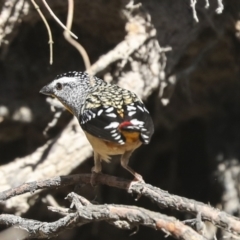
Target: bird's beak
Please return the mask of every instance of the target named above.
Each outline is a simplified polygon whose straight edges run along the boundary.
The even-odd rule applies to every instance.
[[[52,96],[53,94],[51,88],[47,85],[43,87],[40,91],[41,94],[48,95]]]

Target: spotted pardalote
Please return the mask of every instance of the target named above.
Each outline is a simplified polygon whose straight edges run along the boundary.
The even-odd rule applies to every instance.
[[[101,160],[110,161],[112,155],[121,155],[121,165],[127,170],[134,175],[136,180],[143,181],[142,176],[128,166],[129,159],[133,151],[142,144],[148,144],[154,131],[153,123],[150,114],[139,97],[134,93],[128,90],[122,88],[114,84],[110,84],[94,76],[90,76],[86,73],[80,72],[68,72],[57,76],[51,83],[41,88],[40,93],[56,97],[78,120],[81,126],[94,150],[94,164],[93,171],[97,173],[101,172]]]

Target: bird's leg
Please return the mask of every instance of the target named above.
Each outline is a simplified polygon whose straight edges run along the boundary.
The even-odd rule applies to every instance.
[[[101,161],[101,157],[98,153],[94,151],[94,167],[92,168],[92,172],[99,173],[101,172],[102,168]]]
[[[94,167],[92,167],[92,171],[91,178],[90,182],[92,186],[97,185],[95,184],[96,180],[96,174],[101,173],[102,168],[101,161],[101,157],[98,153],[94,151]]]
[[[121,157],[121,166],[131,173],[133,176],[134,174],[135,180],[142,182],[144,182],[144,181],[141,175],[136,172],[131,168],[128,165],[130,157],[133,151],[126,151]]]

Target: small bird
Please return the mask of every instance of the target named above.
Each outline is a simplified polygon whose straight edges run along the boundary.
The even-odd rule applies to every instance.
[[[94,166],[92,171],[96,173],[100,173],[102,169],[101,162],[103,160],[109,162],[112,155],[121,155],[121,163],[122,167],[129,171],[135,178],[135,180],[143,182],[143,177],[128,166],[130,156],[134,150],[138,148],[142,144],[148,144],[154,131],[154,128],[151,116],[141,100],[136,94],[128,90],[122,88],[114,84],[107,83],[101,79],[83,72],[72,71],[58,75],[52,82],[42,88],[39,93],[52,96],[58,99],[65,107],[69,111],[77,118],[88,140],[93,147],[94,155]]]

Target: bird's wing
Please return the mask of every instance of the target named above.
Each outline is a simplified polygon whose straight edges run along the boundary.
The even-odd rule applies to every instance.
[[[130,136],[125,132],[129,133],[134,132],[139,132],[140,139],[144,144],[148,144],[154,131],[153,126],[152,120],[147,110],[141,102],[134,102],[123,107],[124,116],[120,116],[117,111],[117,109],[112,106],[107,106],[90,109],[85,109],[79,120],[81,126],[83,130],[94,136],[101,138],[108,141],[113,142],[120,144],[124,144],[126,140],[126,136]]]
[[[121,117],[119,116],[115,108],[110,106],[111,107],[108,106],[104,107],[97,107],[99,108],[88,109],[84,110],[79,120],[81,126],[83,130],[96,137],[112,142],[118,143],[120,144],[124,144],[125,140],[118,128],[120,124],[122,121]]]
[[[134,129],[139,129],[140,135],[140,139],[144,144],[148,144],[150,141],[154,131],[154,127],[152,119],[148,111],[145,107],[143,103],[141,101],[137,101],[127,105],[125,105],[124,113],[125,111],[124,122],[118,127],[122,130],[125,130],[134,131]],[[132,124],[127,126],[126,122],[130,122]]]

